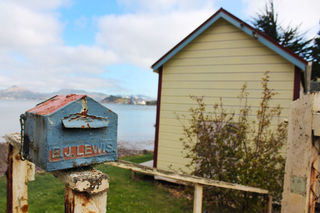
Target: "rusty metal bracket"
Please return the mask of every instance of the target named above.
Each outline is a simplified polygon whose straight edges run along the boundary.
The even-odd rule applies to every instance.
[[[25,118],[26,120],[25,114],[21,114],[20,117],[20,129],[21,127],[20,131],[21,143],[19,154],[21,160],[23,161],[27,160],[23,157],[23,153],[24,139],[24,124]]]

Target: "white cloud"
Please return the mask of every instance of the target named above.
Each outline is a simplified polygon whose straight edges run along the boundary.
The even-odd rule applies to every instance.
[[[156,0],[152,1],[146,0],[118,0],[119,4],[127,8],[132,13],[117,15],[107,15],[98,19],[99,30],[96,37],[97,44],[101,45],[109,49],[118,55],[122,60],[144,68],[150,68],[152,63],[172,48],[176,44],[191,32],[215,12],[213,0],[201,0],[197,1],[191,0]]]
[[[110,52],[98,47],[88,47],[84,46],[74,47],[69,47],[61,46],[59,47],[52,47],[47,49],[37,48],[30,50],[23,50],[21,55],[25,58],[20,62],[12,57],[3,57],[7,60],[0,60],[0,70],[1,76],[6,77],[7,84],[3,84],[3,81],[0,81],[0,85],[3,87],[15,84],[35,90],[50,91],[60,88],[68,88],[94,90],[100,90],[118,87],[110,80],[101,79],[95,75],[105,73],[105,67],[117,60],[113,53]]]
[[[117,56],[109,50],[98,46],[67,46],[63,44],[62,36],[63,24],[58,20],[59,15],[56,12],[56,9],[70,2],[59,0],[46,1],[38,0],[13,0],[11,1],[0,1],[0,24],[1,28],[0,39],[0,88],[4,88],[13,85],[17,85],[40,91],[51,91],[56,89],[65,88],[96,90],[101,90],[111,88],[119,88],[114,81],[100,78],[96,75],[104,73],[107,66],[118,61]]]
[[[103,17],[98,21],[99,31],[96,37],[97,43],[109,49],[117,54],[124,60],[145,68],[149,68],[151,64],[191,32],[205,20],[214,12],[212,8],[204,9],[190,11],[179,11],[161,14],[146,13],[119,15],[108,15]]]
[[[214,0],[200,0],[196,1],[192,0],[152,0],[154,1],[146,0],[118,0],[119,4],[128,8],[135,11],[142,12],[153,12],[151,13],[159,12],[164,13],[179,11],[194,11],[201,10],[205,8],[213,8],[214,4]]]
[[[71,1],[69,0],[52,0],[48,1],[40,0],[9,0],[11,1],[7,1],[7,3],[10,2],[10,4],[18,5],[24,8],[29,9],[33,11],[38,11],[42,12],[47,11],[45,12],[51,11],[57,8],[62,6],[66,6],[71,5]]]
[[[122,89],[121,87],[116,84],[118,83],[111,80],[105,79],[97,77],[89,76],[84,77],[78,76],[73,76],[57,75],[51,76],[53,75],[48,75],[46,81],[39,81],[32,83],[28,83],[23,82],[25,86],[28,87],[37,87],[38,91],[47,92],[46,86],[48,85],[48,84],[53,86],[51,88],[53,92],[62,88],[69,88],[82,90],[93,91],[100,91],[106,88],[108,88],[112,90],[118,90]],[[68,82],[68,87],[66,87],[66,82]]]
[[[292,26],[300,26],[301,32],[308,32],[307,36],[311,38],[316,34],[319,29],[320,13],[319,14],[320,4],[320,0],[303,0],[305,1],[297,0],[274,0],[274,6],[276,11],[279,15],[279,21],[283,27]],[[255,16],[258,11],[263,11],[267,0],[241,0],[248,5],[247,6],[246,13],[251,16]]]
[[[65,26],[59,19],[61,14],[57,12],[60,7],[69,7],[74,0],[14,0],[6,1],[0,0],[0,89],[14,84],[32,89],[47,91],[63,88],[98,90],[118,89],[122,91],[126,89],[117,86],[122,83],[111,79],[105,79],[97,77],[105,74],[107,66],[118,63],[133,64],[147,69],[154,62],[215,12],[214,8],[216,0],[153,0],[117,0],[120,5],[126,8],[127,14],[113,15],[106,15],[102,17],[90,17],[97,20],[98,31],[96,35],[96,44],[89,46],[82,45],[78,46],[68,46],[64,44],[62,33]],[[320,1],[316,0],[295,1],[289,0],[275,0],[275,6],[282,24],[301,25],[302,30],[309,30],[314,34],[318,29]],[[253,16],[265,6],[265,0],[242,0],[247,6],[246,14]],[[73,23],[79,27],[85,27],[88,23],[87,17],[80,17]]]
[[[193,30],[214,12],[212,0],[202,0],[198,1],[188,0],[158,0],[154,1],[140,0],[129,1],[125,0],[118,0],[120,5],[128,8],[129,14],[117,15],[110,15],[94,18],[98,20],[98,32],[96,36],[96,44],[89,46],[82,45],[78,46],[68,46],[64,44],[62,33],[65,26],[59,19],[60,15],[57,11],[61,6],[71,6],[71,0],[52,0],[48,1],[38,0],[13,0],[9,1],[0,1],[0,24],[1,28],[0,41],[0,89],[14,84],[40,91],[50,91],[61,88],[69,88],[95,90],[115,90],[124,91],[128,88],[119,87],[124,82],[118,82],[112,79],[104,79],[97,76],[106,76],[106,66],[118,63],[131,64],[146,68],[149,68],[152,63]],[[73,22],[79,27],[84,27],[87,23],[87,17],[80,17]]]
[[[1,48],[15,48],[34,47],[53,44],[58,44],[62,42],[59,36],[62,30],[61,26],[53,15],[49,13],[42,13],[36,12],[20,5],[12,2],[0,2],[0,24],[1,28],[0,39],[0,44]]]
[[[36,64],[36,61],[31,61],[35,59],[39,60],[39,64],[47,65],[54,68],[58,71],[61,67],[63,71],[68,73],[73,72],[80,73],[85,72],[94,74],[104,72],[104,66],[114,63],[118,60],[114,53],[97,46],[79,46],[75,47],[61,46],[54,46],[56,47],[51,47],[45,50],[41,48],[28,51],[29,55],[27,56],[28,60],[32,62],[32,64]],[[88,66],[89,70],[86,70]]]

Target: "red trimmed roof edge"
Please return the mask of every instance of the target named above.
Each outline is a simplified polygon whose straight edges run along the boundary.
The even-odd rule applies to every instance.
[[[166,53],[154,63],[152,64],[151,68],[152,68],[164,58],[173,51],[179,46],[187,39],[205,25],[209,21],[220,13],[224,13],[238,22],[241,23],[247,27],[251,30],[256,32],[267,40],[283,50],[292,56],[306,65],[308,64],[308,62],[298,55],[289,49],[281,45],[275,41],[271,37],[259,30],[251,26],[245,22],[240,19],[221,7],[220,9],[211,16],[204,22],[189,34],[177,44]]]

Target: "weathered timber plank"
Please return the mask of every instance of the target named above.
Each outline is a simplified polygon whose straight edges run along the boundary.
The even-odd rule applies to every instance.
[[[155,175],[159,176],[187,182],[194,184],[199,184],[224,188],[237,190],[250,192],[262,194],[267,194],[270,192],[267,190],[255,187],[248,186],[220,181],[203,178],[189,175],[182,174],[178,174],[171,172],[143,166],[129,162],[125,161],[119,161],[117,162],[109,162],[105,163],[105,164],[121,168],[132,170],[132,171],[146,174],[151,175]]]

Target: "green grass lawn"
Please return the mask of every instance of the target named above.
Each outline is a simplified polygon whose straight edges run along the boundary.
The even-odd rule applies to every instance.
[[[192,202],[184,198],[177,198],[168,192],[168,185],[159,184],[150,177],[142,175],[137,175],[135,179],[130,179],[130,171],[123,169],[105,165],[99,165],[95,167],[105,173],[110,177],[110,187],[108,192],[107,205],[107,213],[131,212],[129,213],[158,212],[192,212]],[[29,212],[34,213],[56,212],[59,213],[64,212],[64,184],[54,177],[49,173],[44,173],[42,174],[38,174],[35,181],[29,183]],[[0,212],[6,212],[6,181],[5,177],[0,177]],[[127,160],[132,162],[139,163],[150,160],[153,158],[152,154],[147,154],[143,155],[123,158],[123,160]]]

